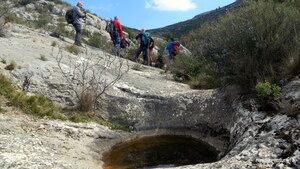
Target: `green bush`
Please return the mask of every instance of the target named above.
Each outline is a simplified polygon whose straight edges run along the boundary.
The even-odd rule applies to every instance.
[[[16,14],[10,14],[6,16],[5,15],[5,20],[6,22],[10,22],[18,24],[25,25],[27,24],[27,22],[21,18],[17,17]]]
[[[99,48],[107,52],[111,52],[113,48],[113,44],[106,40],[108,39],[104,37],[104,36],[99,33],[95,33],[91,35],[89,35],[89,40],[88,38],[87,44],[94,47]]]
[[[275,84],[271,84],[268,82],[260,82],[255,86],[257,87],[255,87],[259,98],[264,99],[270,97],[279,97],[280,95],[281,89],[282,88]]]
[[[96,34],[92,35],[91,32],[90,32],[86,29],[82,29],[81,33],[82,37],[86,37],[89,38],[95,35],[98,36],[100,35],[98,34]]]
[[[221,77],[228,83],[235,83],[248,88],[255,87],[257,81],[262,81],[266,80],[274,82],[278,82],[282,76],[288,73],[286,62],[291,60],[295,61],[298,59],[291,59],[291,57],[298,58],[299,56],[300,35],[298,30],[300,30],[300,14],[299,9],[293,6],[291,1],[279,3],[269,0],[263,1],[248,1],[240,8],[234,11],[229,12],[216,23],[204,26],[198,30],[194,31],[187,37],[183,38],[183,41],[198,59],[202,60],[206,60],[210,67],[216,70],[215,79],[217,80]],[[295,67],[299,62],[291,62],[291,67]]]
[[[91,36],[90,37],[88,41],[88,44],[91,46],[98,48],[103,48],[105,45],[105,37],[104,39],[102,35],[98,33],[95,33]]]
[[[73,38],[74,34],[74,31],[70,31],[66,30],[66,27],[67,25],[64,18],[64,21],[59,22],[54,29],[54,33],[55,32],[62,35],[66,37]]]
[[[5,75],[0,74],[0,95],[3,95],[7,97],[11,98],[13,94],[15,91],[15,90],[12,85],[12,82],[4,76]]]
[[[64,6],[64,7],[68,7],[72,6],[68,3],[61,0],[52,0],[52,2],[54,2],[56,4],[60,4]]]
[[[47,61],[48,60],[46,56],[44,54],[40,54],[40,60],[45,61]]]
[[[77,55],[83,51],[80,49],[81,48],[75,45],[69,45],[64,48],[69,52],[74,54]]]
[[[52,47],[56,47],[57,46],[57,42],[56,41],[52,41],[51,45]]]
[[[12,85],[12,84],[11,80],[7,79],[4,75],[0,74],[0,95],[4,96],[9,99],[10,105],[18,107],[26,113],[34,114],[39,116],[42,117],[47,116],[53,118],[63,119],[59,112],[59,109],[55,108],[53,104],[43,96],[28,96],[24,93],[22,92],[18,92]]]
[[[7,70],[15,70],[13,69],[17,68],[17,63],[15,61],[11,61],[11,63],[4,68]]]
[[[25,6],[28,4],[36,2],[38,0],[20,0],[19,3],[20,5]]]
[[[127,59],[133,59],[131,58],[135,57],[136,53],[138,49],[138,46],[134,47],[129,48],[127,55]]]
[[[52,22],[50,17],[49,14],[45,13],[44,13],[40,15],[37,21],[36,19],[34,22],[34,25],[32,25],[36,28],[46,28],[47,24]]]
[[[298,48],[299,49],[290,54],[290,57],[286,58],[286,74],[289,75],[295,76],[300,74],[300,49]]]
[[[0,95],[6,97],[10,105],[16,107],[20,109],[25,113],[34,115],[40,117],[47,117],[53,119],[70,120],[74,122],[84,122],[93,121],[98,123],[109,127],[113,129],[118,129],[127,131],[131,130],[127,127],[122,125],[114,124],[108,122],[98,118],[94,117],[83,112],[71,112],[70,110],[64,114],[60,113],[63,111],[60,109],[55,107],[53,103],[45,97],[37,95],[29,96],[22,92],[20,92],[13,87],[11,80],[5,77],[4,75],[0,74]],[[5,111],[1,107],[0,103],[0,111]]]

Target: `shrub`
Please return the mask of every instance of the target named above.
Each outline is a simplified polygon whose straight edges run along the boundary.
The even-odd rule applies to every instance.
[[[11,61],[11,63],[4,68],[7,70],[13,70],[17,67],[17,63],[15,61]]]
[[[300,13],[298,9],[288,3],[277,3],[270,0],[264,1],[248,1],[240,8],[235,11],[229,12],[216,23],[210,25],[204,26],[198,30],[192,32],[190,36],[185,38],[184,41],[197,57],[198,59],[205,60],[209,64],[211,68],[217,71],[214,78],[217,80],[221,77],[226,80],[226,83],[235,83],[248,88],[255,87],[257,81],[271,80],[273,82],[278,82],[285,72],[287,72],[286,59],[291,60],[291,55],[298,56],[298,47],[300,42],[300,38],[298,30],[300,30]],[[296,65],[295,61],[292,65]]]
[[[188,85],[189,84],[191,88],[196,89],[206,89],[215,88],[219,86],[219,81],[216,81],[212,75],[209,75],[204,72],[201,73],[196,76],[192,76],[190,80],[188,81]]]
[[[34,22],[34,27],[37,28],[46,28],[47,24],[50,23],[51,23],[51,19],[49,15],[50,14],[44,13],[40,15],[37,21],[36,19]]]
[[[0,94],[8,99],[10,105],[19,108],[25,113],[31,114],[40,117],[48,117],[52,119],[70,120],[74,122],[82,122],[93,121],[98,123],[112,128],[113,129],[119,129],[127,131],[130,131],[128,127],[122,125],[114,124],[102,120],[94,117],[88,116],[88,115],[81,112],[70,113],[70,112],[66,113],[66,115],[61,114],[62,110],[58,108],[55,107],[52,102],[45,97],[36,95],[31,96],[27,96],[25,93],[17,91],[13,86],[11,80],[5,77],[4,75],[0,74]],[[0,105],[0,111],[4,111],[1,107],[1,103]]]
[[[77,55],[80,53],[81,53],[81,51],[80,47],[79,47],[75,45],[69,45],[64,48],[69,52],[74,54]]]
[[[52,0],[52,2],[54,2],[56,4],[60,4],[64,6],[64,7],[68,7],[72,6],[68,3],[61,0]]]
[[[108,39],[106,38],[102,35],[98,33],[94,33],[94,34],[89,36],[89,38],[87,42],[88,45],[98,48],[100,48],[107,52],[111,52],[113,49],[113,44],[106,40]]]
[[[101,35],[97,33],[93,35],[90,33],[92,32],[90,32],[86,29],[82,29],[81,36],[82,34],[82,37],[92,38],[90,37],[95,36],[100,36],[98,35],[102,36]]]
[[[15,91],[15,90],[12,85],[12,82],[4,76],[5,75],[0,74],[0,94],[5,96],[11,98],[13,94]]]
[[[18,107],[26,113],[34,114],[39,116],[41,117],[48,116],[52,118],[56,118],[63,119],[61,115],[59,113],[59,109],[55,108],[53,104],[47,99],[43,96],[28,96],[24,93],[23,92],[19,92],[12,86],[12,82],[4,76],[0,74],[0,94],[8,98],[9,100],[10,105]]]
[[[86,91],[81,94],[81,99],[79,101],[79,108],[81,111],[88,112],[92,112],[94,109],[95,101],[96,101],[95,99],[94,92],[90,91]]]
[[[297,50],[290,54],[290,57],[289,57],[285,60],[286,66],[287,64],[286,69],[287,69],[286,72],[287,75],[293,75],[295,76],[300,74],[300,49]]]
[[[52,47],[56,47],[57,46],[57,42],[56,41],[52,41],[51,45]]]
[[[2,58],[1,61],[4,65],[5,64],[8,62],[6,60]]]
[[[5,16],[5,22],[10,22],[19,24],[24,25],[28,24],[27,23],[26,21],[21,18],[17,17],[17,15],[13,13],[8,14],[10,15]]]
[[[45,61],[47,61],[48,60],[44,54],[40,54],[40,60]]]
[[[260,82],[255,86],[257,87],[255,87],[259,98],[264,99],[268,97],[279,97],[280,95],[281,89],[282,88],[275,84],[271,84],[268,82]]]
[[[125,59],[133,59],[131,58],[135,57],[136,53],[138,49],[138,46],[136,47],[129,48],[127,55],[127,58]]]
[[[94,33],[89,39],[88,41],[88,45],[98,48],[104,47],[105,45],[105,40],[102,35],[98,33]]]
[[[36,2],[38,0],[20,0],[19,3],[20,5],[25,6],[28,4]]]
[[[71,30],[71,32],[67,30],[66,29],[67,24],[65,23],[65,19],[63,18],[64,21],[59,22],[54,29],[54,33],[55,32],[62,35],[67,37],[72,38],[72,37],[74,34]]]
[[[142,71],[143,70],[143,66],[140,64],[134,64],[131,69],[138,71]]]

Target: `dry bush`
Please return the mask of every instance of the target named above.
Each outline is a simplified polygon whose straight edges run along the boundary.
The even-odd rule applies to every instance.
[[[78,104],[78,108],[83,110],[90,111],[92,107],[93,111],[97,108],[96,104],[108,88],[112,87],[115,83],[121,79],[124,74],[128,72],[129,68],[127,61],[116,56],[106,55],[99,55],[91,53],[86,49],[84,56],[67,56],[63,54],[62,48],[59,48],[58,53],[53,50],[52,55],[56,60],[60,71],[77,98]],[[68,68],[63,67],[63,62],[67,64]]]
[[[79,101],[79,110],[86,112],[92,112],[94,109],[94,103],[96,102],[95,99],[96,98],[93,91],[86,91],[81,94],[81,99]]]
[[[75,45],[69,45],[64,48],[69,52],[74,54],[77,55],[82,52],[81,48]]]
[[[140,64],[134,64],[131,69],[138,71],[142,71],[144,69],[142,65]]]

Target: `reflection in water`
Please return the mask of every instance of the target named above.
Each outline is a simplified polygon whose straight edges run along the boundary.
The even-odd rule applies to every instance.
[[[103,169],[138,169],[142,168],[163,167],[181,166],[184,165],[202,163],[208,163],[218,161],[217,157],[218,153],[214,148],[203,142],[190,137],[176,136],[158,136],[154,137],[147,137],[138,139],[120,144],[113,147],[109,152],[105,153],[103,158],[104,164]]]

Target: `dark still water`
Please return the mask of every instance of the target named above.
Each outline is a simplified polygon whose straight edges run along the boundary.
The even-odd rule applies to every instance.
[[[106,169],[136,169],[156,167],[163,166],[179,166],[191,164],[205,163],[209,163],[217,161],[217,157],[218,153],[215,149],[204,142],[195,139],[190,137],[178,136],[156,136],[154,137],[148,137],[142,138],[116,145],[110,151],[105,153],[103,159],[104,163],[103,168]]]

